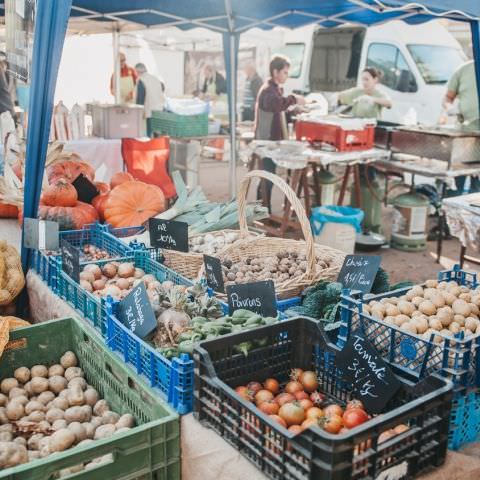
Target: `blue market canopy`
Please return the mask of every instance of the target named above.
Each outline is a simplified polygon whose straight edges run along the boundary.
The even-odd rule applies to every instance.
[[[368,26],[394,20],[402,20],[412,24],[421,23],[436,18],[445,18],[470,22],[472,33],[474,56],[476,60],[480,59],[480,0],[428,0],[413,2],[394,0],[63,0],[44,0],[37,3],[37,10],[31,80],[32,90],[30,97],[26,161],[24,217],[36,217],[41,191],[43,174],[49,135],[56,79],[69,17],[73,26],[89,25],[89,31],[110,31],[135,28],[175,26],[184,29],[202,27],[215,31],[223,35],[229,101],[231,145],[235,145],[235,109],[237,56],[240,34],[252,28],[270,29],[276,27],[295,28],[310,24],[317,24],[324,27],[333,27],[349,24]],[[231,192],[235,187],[235,149],[231,149],[230,184]],[[24,248],[22,254],[24,269],[29,263]],[[480,68],[476,67],[477,84],[480,88]]]

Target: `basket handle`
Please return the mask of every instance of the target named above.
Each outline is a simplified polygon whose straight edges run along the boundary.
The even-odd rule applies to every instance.
[[[306,242],[306,252],[307,262],[306,277],[310,278],[315,275],[316,269],[316,261],[314,239],[312,233],[310,224],[304,208],[300,200],[290,186],[280,177],[267,171],[259,170],[253,170],[246,174],[241,183],[238,193],[239,224],[241,237],[248,237],[248,228],[246,215],[247,195],[251,179],[256,177],[264,179],[271,182],[280,189],[287,199],[295,212],[299,221],[302,232]]]

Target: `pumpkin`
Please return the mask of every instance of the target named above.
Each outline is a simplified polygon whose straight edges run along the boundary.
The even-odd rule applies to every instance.
[[[105,220],[115,228],[122,227],[137,226],[142,224],[152,217],[164,211],[166,207],[166,202],[165,197],[161,189],[157,186],[137,181],[131,181],[122,184],[114,188],[111,192],[105,206]]]
[[[113,189],[117,186],[126,182],[134,181],[135,180],[133,176],[130,173],[126,172],[116,172],[112,177],[110,183],[111,189]]]
[[[104,194],[109,192],[110,190],[110,186],[108,183],[96,181],[94,183],[97,188],[99,192],[99,194]]]
[[[41,203],[47,206],[53,206],[74,207],[78,199],[77,191],[73,185],[64,179],[59,179],[54,183],[49,185],[43,193],[41,197]]]
[[[95,171],[91,165],[80,160],[63,160],[53,164],[47,168],[47,177],[49,183],[53,183],[62,178],[71,183],[82,173],[93,182],[94,179]]]
[[[17,206],[6,204],[0,202],[0,218],[17,218],[19,213],[18,208]]]
[[[106,192],[108,193],[100,194],[93,198],[92,203],[92,204],[97,211],[99,215],[100,220],[103,222],[105,221],[105,206],[110,194],[110,192]]]
[[[39,207],[38,218],[44,220],[49,220],[57,222],[60,230],[75,230],[82,229],[84,225],[93,223],[99,218],[96,210],[92,205],[81,202],[76,202],[75,206],[70,207],[41,205]]]

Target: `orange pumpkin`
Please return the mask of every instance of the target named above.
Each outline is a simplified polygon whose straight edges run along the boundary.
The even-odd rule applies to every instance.
[[[48,206],[53,206],[74,207],[78,199],[77,191],[73,185],[64,179],[60,179],[49,185],[43,193],[41,197],[41,203]]]
[[[113,189],[117,186],[126,182],[134,181],[135,180],[133,176],[130,173],[126,172],[116,172],[112,177],[110,183],[111,189]]]
[[[96,181],[94,183],[98,190],[100,194],[104,194],[109,192],[110,190],[110,186],[108,183]]]
[[[0,203],[0,218],[17,218],[19,213],[18,208],[16,206],[8,204]]]
[[[91,165],[85,162],[78,160],[64,160],[55,163],[47,168],[47,177],[49,183],[53,183],[62,178],[71,183],[82,173],[93,182],[94,179],[95,171]]]
[[[137,226],[142,224],[152,217],[164,211],[166,207],[166,202],[165,197],[161,189],[157,186],[137,181],[131,181],[122,184],[114,188],[111,192],[105,206],[105,220],[115,228],[122,227]]]
[[[97,211],[99,215],[100,220],[103,222],[105,221],[105,206],[110,194],[110,192],[106,192],[108,193],[100,194],[93,198],[92,203],[92,204]]]
[[[49,220],[57,222],[60,230],[75,230],[82,229],[84,225],[92,223],[99,219],[96,209],[91,205],[81,202],[76,202],[75,206],[71,207],[39,205],[38,218],[44,220]]]

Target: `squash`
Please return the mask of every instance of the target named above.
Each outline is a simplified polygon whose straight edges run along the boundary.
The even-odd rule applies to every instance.
[[[161,189],[157,186],[137,181],[129,181],[114,188],[111,192],[105,206],[105,220],[115,228],[122,227],[137,226],[142,224],[152,217],[162,212],[166,209],[166,202],[165,197]]]
[[[41,204],[49,206],[53,206],[74,207],[78,200],[77,191],[73,185],[64,179],[59,179],[54,183],[50,184],[43,193],[41,197]]]
[[[110,186],[109,184],[104,182],[96,181],[94,183],[97,188],[99,192],[99,194],[105,194],[109,192],[110,190]]]
[[[3,203],[0,202],[0,218],[17,218],[18,216],[18,208],[17,206]]]
[[[79,160],[63,160],[55,163],[48,167],[46,172],[49,183],[54,183],[61,178],[65,179],[71,183],[82,173],[93,182],[94,179],[95,171],[91,165],[80,160],[80,157],[76,156]]]
[[[100,219],[103,223],[105,220],[105,206],[110,194],[110,192],[106,192],[108,193],[100,194],[93,198],[92,203],[92,204],[97,211]]]
[[[42,204],[39,207],[38,218],[44,220],[49,220],[57,222],[60,230],[75,230],[82,229],[84,225],[94,223],[98,218],[98,214],[95,208],[91,205],[81,202],[76,202],[75,206],[70,207],[56,206],[50,206]]]
[[[113,189],[117,186],[126,182],[134,181],[135,180],[133,176],[130,173],[126,172],[116,172],[111,178],[110,184],[111,188],[112,189]]]

